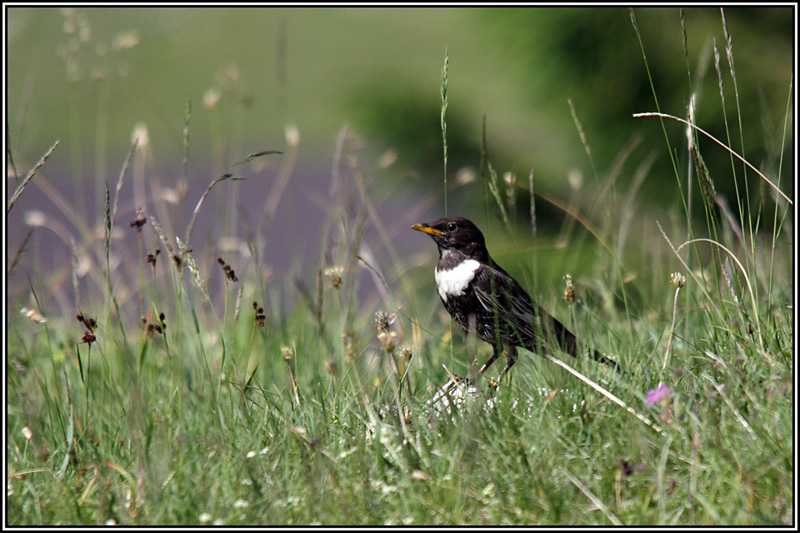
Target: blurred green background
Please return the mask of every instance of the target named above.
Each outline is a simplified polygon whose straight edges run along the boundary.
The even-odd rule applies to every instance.
[[[790,7],[726,7],[737,79],[738,102],[725,53],[725,37],[719,8],[693,8],[685,10],[686,53],[678,8],[636,8],[641,46],[628,9],[611,7],[547,8],[35,8],[7,7],[7,142],[20,178],[58,138],[63,141],[34,181],[48,180],[92,220],[102,220],[103,182],[115,184],[138,124],[148,132],[144,176],[173,188],[182,174],[184,120],[187,101],[191,102],[188,210],[210,182],[253,151],[287,149],[286,126],[295,125],[300,138],[297,166],[278,213],[283,237],[314,235],[321,231],[319,199],[328,194],[333,156],[343,123],[357,134],[375,162],[386,156],[393,165],[373,163],[368,176],[382,220],[396,229],[391,235],[410,239],[407,225],[443,215],[441,104],[442,67],[448,53],[448,175],[453,178],[481,165],[481,127],[485,116],[488,157],[499,174],[518,174],[520,227],[527,226],[527,175],[535,167],[537,191],[566,202],[576,182],[599,188],[627,145],[632,147],[614,185],[624,192],[638,166],[649,157],[656,157],[637,198],[645,206],[681,214],[683,209],[661,124],[657,118],[632,118],[633,113],[656,111],[655,90],[660,111],[684,118],[691,91],[698,93],[697,124],[724,142],[727,136],[713,52],[714,38],[719,50],[729,131],[736,149],[775,182],[780,171],[782,189],[793,196],[792,123],[782,137],[792,83],[795,11]],[[237,189],[244,204],[259,210],[266,193],[255,184],[273,184],[282,156],[270,156],[236,169],[252,179]],[[736,198],[730,154],[703,137],[699,143],[719,194]],[[449,214],[483,214],[484,191],[480,185],[459,188],[450,199]],[[666,120],[664,124],[684,181],[688,167],[683,124]],[[747,190],[741,165],[737,163],[735,177],[754,205],[772,201],[770,189],[751,171]],[[17,249],[26,232],[21,208],[9,216],[9,250]],[[47,209],[50,201],[30,186],[23,197],[26,208]],[[564,214],[542,202],[538,227],[546,229],[550,214],[561,222]],[[590,162],[567,100],[572,100],[592,153]],[[137,206],[125,184],[120,207],[128,217]],[[653,89],[643,60],[642,45],[652,77]],[[17,184],[10,176],[6,190],[13,191]],[[702,215],[702,202],[695,201],[695,214]]]
[[[399,162],[424,174],[440,175],[442,150],[439,123],[441,72],[446,48],[449,53],[449,129],[452,170],[478,162],[481,118],[486,115],[488,146],[497,168],[514,167],[525,175],[533,165],[544,182],[560,182],[573,167],[589,168],[566,100],[571,97],[583,123],[598,169],[603,169],[631,136],[638,132],[645,136],[640,152],[666,149],[657,119],[632,119],[633,112],[656,111],[640,48],[627,8],[87,8],[68,11],[56,8],[8,8],[8,129],[10,146],[25,156],[37,159],[57,137],[71,143],[70,155],[94,158],[98,134],[106,137],[108,161],[120,161],[129,148],[131,134],[137,121],[147,124],[157,167],[180,164],[185,101],[193,100],[192,148],[195,155],[208,153],[213,133],[202,99],[209,89],[221,89],[219,128],[238,142],[244,152],[282,145],[285,123],[296,123],[309,158],[331,153],[341,123],[348,122],[373,142],[396,148]],[[773,166],[791,83],[794,18],[792,7],[730,8],[724,10],[733,43],[747,157],[757,166]],[[683,118],[690,92],[678,8],[635,9],[661,110]],[[724,50],[725,42],[719,9],[702,8],[686,10],[688,59],[700,97],[696,120],[707,132],[726,139],[710,45],[714,37],[720,50],[731,127],[737,139],[734,93]],[[215,171],[224,170],[243,154],[225,152]],[[98,131],[98,114],[104,112],[107,106],[106,131]],[[201,156],[193,162],[197,172],[210,163]],[[697,72],[700,61],[710,62],[703,78]],[[671,122],[667,131],[679,135],[683,127]],[[729,157],[710,149],[707,159]],[[653,178],[673,180],[669,170]],[[725,176],[718,176],[719,186],[725,192]]]

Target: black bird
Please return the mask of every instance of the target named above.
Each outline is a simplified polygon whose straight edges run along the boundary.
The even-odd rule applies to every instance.
[[[502,378],[515,363],[517,358],[517,347],[522,347],[534,352],[541,352],[545,346],[557,344],[563,351],[576,358],[582,350],[576,337],[560,322],[535,303],[518,282],[492,260],[486,247],[484,236],[475,224],[464,218],[443,218],[431,223],[414,224],[411,228],[429,234],[438,245],[439,259],[435,271],[435,279],[439,295],[447,311],[466,333],[471,333],[493,346],[494,352],[477,373],[478,378],[488,369],[505,349],[509,358],[500,376]],[[621,370],[618,364],[592,349],[593,358]]]

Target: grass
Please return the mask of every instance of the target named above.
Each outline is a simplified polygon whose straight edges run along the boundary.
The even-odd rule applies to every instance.
[[[548,286],[585,257],[594,258],[590,271],[573,275],[578,298],[568,305],[551,290],[533,291],[543,305],[626,368],[623,376],[591,361],[565,361],[654,424],[647,424],[582,380],[528,351],[495,393],[463,399],[458,408],[434,408],[429,402],[450,372],[463,375],[486,357],[488,348],[454,333],[431,285],[435,248],[420,263],[394,252],[349,144],[350,133],[345,127],[336,146],[333,191],[318,264],[310,276],[294,280],[299,301],[287,306],[281,281],[264,279],[264,258],[273,251],[260,235],[290,182],[297,153],[295,139],[283,157],[264,152],[245,157],[281,157],[280,179],[256,225],[243,212],[248,253],[220,254],[221,264],[189,243],[196,217],[217,217],[202,201],[235,184],[228,173],[210,184],[195,209],[181,242],[166,205],[157,206],[130,227],[116,219],[119,198],[125,204],[127,157],[112,202],[107,188],[102,237],[75,244],[72,281],[77,300],[72,315],[51,316],[43,294],[53,279],[31,258],[27,279],[37,307],[9,313],[7,347],[7,524],[13,526],[54,524],[344,524],[785,525],[794,523],[792,237],[784,223],[794,215],[779,195],[767,196],[737,225],[709,186],[700,190],[707,205],[705,224],[697,224],[687,212],[655,223],[630,191],[618,191],[614,171],[598,176],[596,188],[577,186],[596,201],[583,213],[577,201],[562,205],[568,220],[556,243],[533,264],[513,221],[514,179],[501,180],[488,160],[481,189],[488,186],[486,232],[514,244],[490,249],[500,262],[519,271],[526,287]],[[373,257],[363,235],[370,225],[388,247],[390,260]],[[83,253],[102,266],[81,282],[76,269]],[[359,287],[372,282],[383,289],[380,300],[362,301]],[[674,164],[683,206],[691,205],[686,177]],[[114,230],[136,233],[138,247],[125,246]],[[552,245],[534,230],[537,251]],[[188,157],[189,107],[187,103],[184,158]],[[13,199],[24,207],[26,180]],[[699,154],[688,173],[704,171]],[[714,169],[715,180],[732,170]],[[636,171],[643,180],[650,161]],[[655,389],[665,397],[651,404]],[[443,89],[442,130],[446,132]]]

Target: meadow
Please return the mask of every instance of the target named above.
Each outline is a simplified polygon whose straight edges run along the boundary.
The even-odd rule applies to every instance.
[[[689,112],[682,119],[648,109],[637,119],[664,123],[665,150],[660,164],[672,165],[681,210],[655,220],[636,194],[656,160],[650,157],[633,169],[629,185],[618,185],[629,151],[622,149],[611,165],[595,161],[578,112],[573,109],[575,127],[595,174],[572,188],[589,202],[559,200],[536,191],[536,173],[499,172],[484,149],[476,176],[459,181],[447,164],[448,60],[442,75],[442,186],[431,202],[454,215],[446,200],[455,188],[472,187],[483,200],[481,220],[491,251],[550,312],[624,368],[622,374],[591,360],[521,351],[520,361],[496,389],[484,378],[477,393],[454,387],[446,399],[437,394],[452,374],[467,375],[488,357],[490,347],[461,335],[443,309],[433,285],[436,246],[421,235],[419,254],[401,254],[393,245],[388,221],[376,206],[369,175],[382,165],[362,156],[360,139],[346,126],[332,150],[331,181],[319,251],[313,265],[280,281],[265,268],[271,255],[287,253],[262,237],[262,227],[281,224],[274,211],[293,182],[299,138],[288,127],[285,147],[246,154],[195,197],[184,188],[136,212],[130,177],[144,137],[135,139],[97,214],[65,205],[76,226],[85,228],[58,276],[40,266],[26,237],[19,249],[8,249],[7,277],[25,282],[31,300],[8,302],[6,380],[6,525],[447,525],[794,525],[793,200],[783,192],[788,177],[740,157],[737,113],[727,117],[730,166],[707,169],[699,146],[723,150],[693,123],[694,99],[687,94]],[[228,198],[256,162],[277,161],[276,185],[265,191],[264,210],[253,219],[230,202],[215,210],[214,197]],[[47,225],[26,201],[26,190],[59,144],[28,169],[11,168],[16,179],[6,211],[24,210],[32,233]],[[75,300],[71,313],[54,314],[42,296],[57,284]],[[564,216],[558,236],[545,235],[536,224],[545,204]],[[735,84],[731,48],[721,47],[716,74]],[[240,246],[226,246],[224,229],[233,213],[244,230]],[[791,98],[783,121],[769,133],[790,146]],[[741,184],[730,204],[715,193],[715,179]],[[191,108],[187,105],[181,159],[191,155]],[[383,245],[378,257],[364,239],[368,232]],[[678,122],[686,133],[676,141],[666,133]],[[213,237],[194,230],[198,224],[220,229]]]

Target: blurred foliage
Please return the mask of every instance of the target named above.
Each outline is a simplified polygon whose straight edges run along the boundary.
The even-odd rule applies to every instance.
[[[509,62],[518,66],[533,86],[541,86],[542,98],[555,100],[565,93],[582,102],[583,122],[594,145],[611,157],[630,134],[629,113],[655,110],[652,93],[638,43],[627,9],[596,9],[506,10],[486,10],[482,12],[499,38],[504,37],[515,46],[508,55]],[[757,154],[764,149],[764,130],[759,126],[763,112],[780,121],[784,113],[791,72],[791,52],[794,36],[790,9],[751,9],[727,8],[725,13],[733,44],[746,147]],[[684,116],[690,90],[685,56],[683,52],[679,9],[635,9],[648,61],[662,112]],[[696,70],[699,59],[712,38],[716,39],[726,91],[731,126],[735,125],[735,103],[729,69],[725,57],[725,42],[719,9],[686,9],[687,45],[695,90],[702,91],[696,117],[705,129],[721,140],[726,136],[718,91],[718,80],[711,63],[704,78],[698,79]],[[773,48],[768,55],[758,52],[767,47]]]
[[[567,173],[571,168],[551,168],[547,160],[570,161],[587,173],[591,171],[566,99],[572,98],[585,131],[599,178],[628,140],[638,132],[646,132],[644,141],[631,157],[630,169],[654,151],[661,155],[643,190],[649,201],[663,201],[663,188],[674,183],[675,175],[668,158],[664,137],[657,118],[631,118],[634,113],[656,111],[654,89],[661,112],[685,118],[691,92],[697,92],[696,124],[723,142],[727,142],[726,123],[719,92],[719,79],[714,65],[713,38],[718,48],[726,102],[727,124],[733,148],[768,176],[776,180],[790,82],[793,34],[792,8],[731,8],[724,9],[732,40],[744,149],[741,144],[736,95],[726,55],[726,41],[719,9],[708,8],[685,10],[687,53],[683,50],[680,11],[676,8],[634,9],[653,83],[652,89],[628,8],[470,9],[466,31],[484,35],[483,41],[497,48],[506,62],[508,78],[518,80],[521,86],[520,113],[538,115],[548,126],[530,131],[533,137],[560,136],[563,142],[557,153],[546,149],[532,155],[536,167],[546,169],[544,180],[554,186],[549,172]],[[369,83],[353,96],[354,108],[370,126],[369,133],[411,155],[406,164],[441,169],[441,139],[438,94],[418,95],[399,83],[391,83],[392,90],[377,90]],[[719,194],[729,198],[737,197],[729,153],[702,136],[699,141]],[[478,136],[464,137],[461,117],[448,110],[448,141],[456,163],[448,167],[455,173],[461,164],[478,164],[481,143]],[[667,119],[666,126],[671,146],[678,156],[678,170],[685,182],[688,159],[683,125]],[[521,154],[509,150],[509,143],[502,143],[489,154],[496,168],[503,169],[518,165]],[[750,199],[757,204],[771,193],[760,178],[748,170]],[[791,157],[784,156],[782,188],[791,192]],[[733,170],[739,183],[739,195],[744,195],[743,165],[737,161]],[[632,178],[628,172],[619,179],[623,185]],[[696,202],[694,214],[702,214],[702,203]],[[490,128],[487,145],[494,145]]]
[[[714,64],[712,37],[719,48],[728,127],[734,148],[769,176],[777,175],[781,149],[793,142],[782,138],[792,71],[794,32],[793,7],[726,7],[737,75],[739,110],[725,53],[725,38],[719,8],[689,8],[685,12],[688,59],[683,47],[679,8],[638,8],[634,10],[653,83],[652,89],[629,10],[617,7],[380,9],[243,9],[161,8],[36,9],[15,7],[8,10],[8,145],[21,165],[37,158],[58,138],[63,139],[67,164],[58,152],[51,164],[69,166],[73,177],[94,172],[97,180],[108,179],[106,162],[121,161],[130,148],[130,133],[139,121],[148,126],[159,174],[180,173],[185,103],[193,100],[190,173],[207,177],[209,166],[218,171],[253,151],[282,148],[286,123],[296,123],[303,138],[303,161],[327,172],[330,152],[342,122],[350,122],[376,151],[388,147],[398,151],[399,180],[411,174],[427,185],[424,194],[439,189],[442,167],[440,80],[445,48],[450,54],[450,105],[448,109],[448,174],[480,165],[481,126],[485,116],[488,157],[500,174],[510,170],[524,176],[535,166],[538,185],[562,198],[567,194],[567,175],[576,170],[600,183],[625,144],[636,135],[643,137],[617,182],[622,188],[630,181],[633,168],[654,153],[659,156],[641,191],[644,199],[664,201],[663,189],[676,182],[660,122],[655,118],[632,118],[633,113],[656,111],[653,90],[662,112],[684,118],[691,91],[698,92],[696,123],[725,143],[728,137]],[[700,147],[718,192],[735,204],[734,173],[743,192],[744,167],[708,139],[700,138]],[[689,164],[683,126],[674,120],[664,122],[683,183]],[[747,173],[750,200],[756,202],[772,192],[751,172]],[[588,160],[566,99],[572,100],[592,151],[592,162]],[[781,187],[792,195],[793,158],[784,154]],[[216,90],[222,100],[211,105],[207,96]],[[526,209],[524,186],[517,207]],[[677,195],[670,196],[670,205],[681,205]],[[476,187],[475,204],[483,200]],[[740,111],[744,149],[740,141]]]
[[[443,145],[440,119],[441,105],[438,94],[425,95],[411,92],[400,84],[378,82],[367,84],[353,95],[349,105],[358,121],[364,125],[367,138],[372,139],[376,137],[398,152],[398,162],[406,171],[414,172],[422,171],[433,187],[441,188]],[[447,112],[448,134],[448,174],[454,173],[460,168],[467,166],[477,167],[480,159],[479,139],[467,136],[469,119],[462,116],[460,110],[450,108]]]

